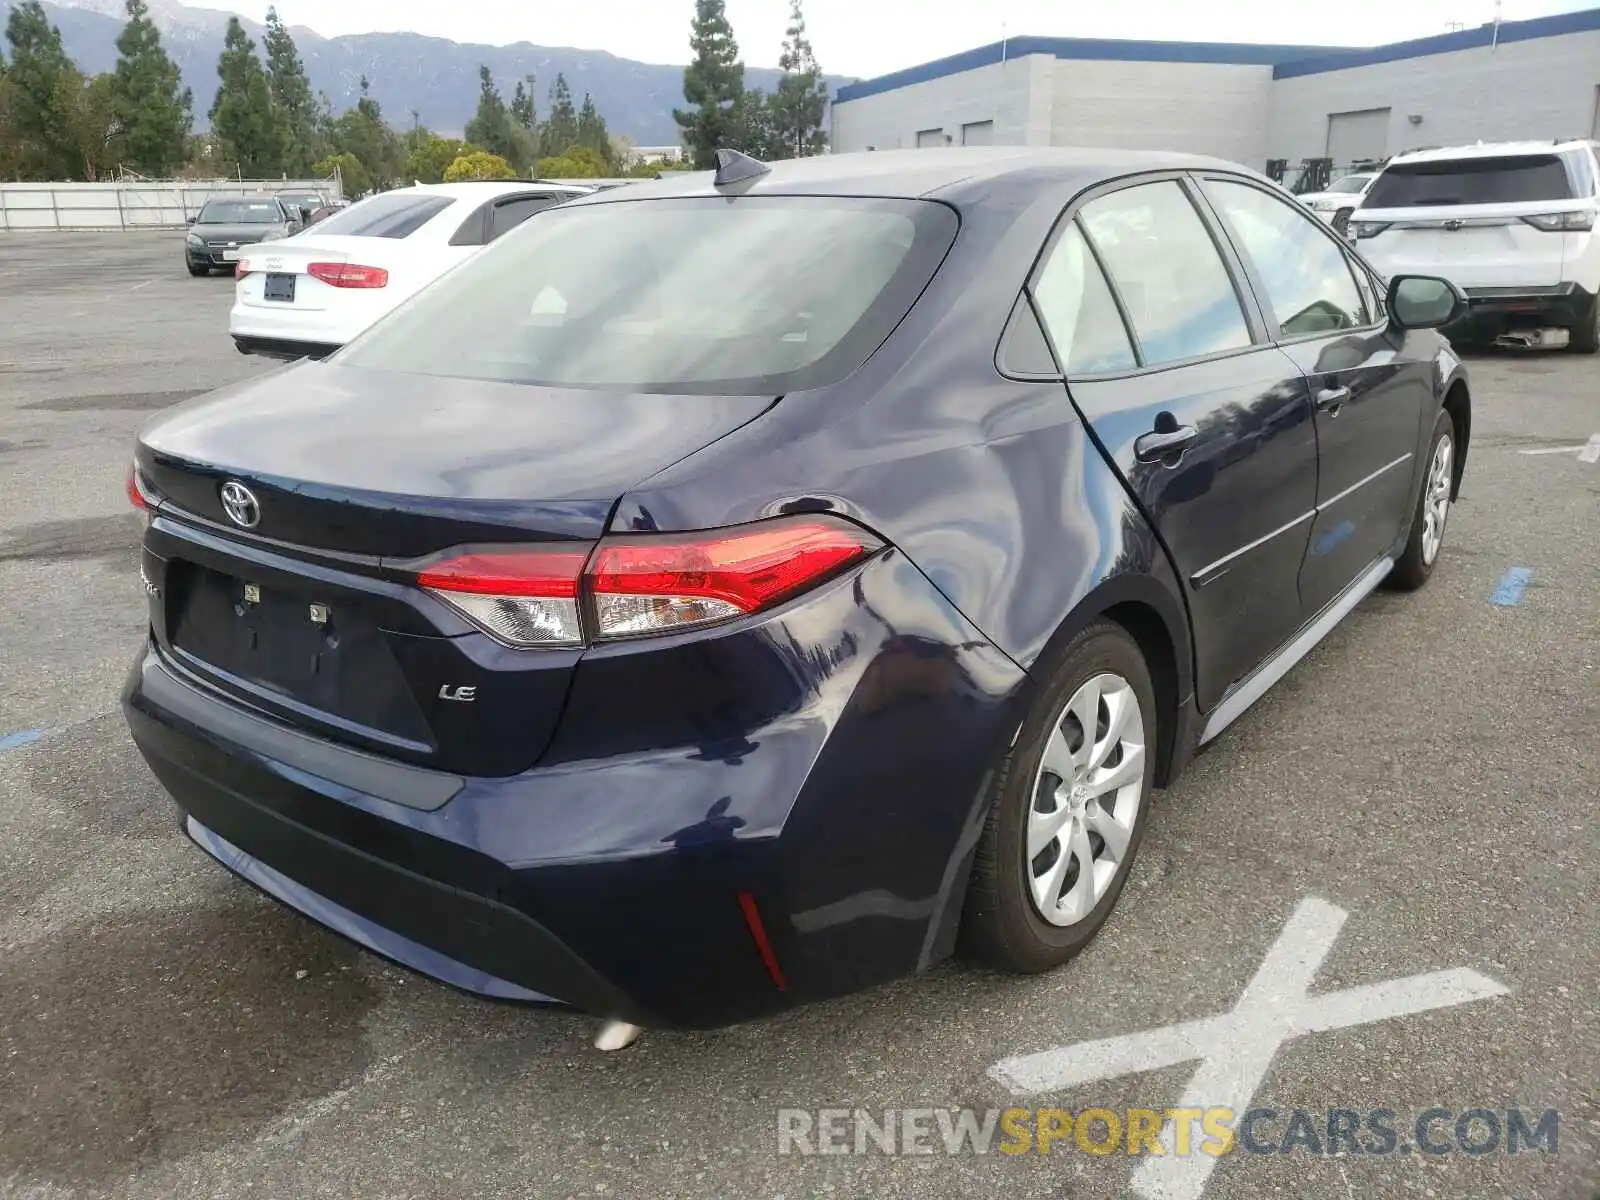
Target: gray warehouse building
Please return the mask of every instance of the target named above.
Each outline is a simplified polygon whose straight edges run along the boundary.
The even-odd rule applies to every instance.
[[[1384,158],[1409,149],[1483,141],[1600,137],[1600,8],[1548,17],[1486,26],[1366,49],[1295,46],[1019,37],[839,89],[832,111],[832,140],[835,151],[989,144],[1076,145],[1175,150],[1211,154],[1262,170],[1270,160],[1330,159],[1338,166]]]

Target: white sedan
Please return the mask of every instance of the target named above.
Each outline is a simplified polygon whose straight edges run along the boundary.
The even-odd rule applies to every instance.
[[[321,357],[339,348],[439,276],[537,212],[592,190],[586,187],[519,181],[487,181],[408,187],[374,195],[325,220],[298,236],[251,247],[238,261],[235,303],[230,314],[230,332],[240,352],[286,358]]]
[[[1296,198],[1342,234],[1353,210],[1358,208],[1365,193],[1377,177],[1378,171],[1349,173],[1335,179],[1325,191],[1301,194]]]

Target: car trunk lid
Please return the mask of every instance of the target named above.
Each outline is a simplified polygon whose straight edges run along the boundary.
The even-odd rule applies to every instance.
[[[1562,233],[1542,230],[1527,222],[1526,217],[1573,210],[1574,204],[1547,202],[1472,206],[1464,209],[1447,206],[1358,210],[1355,218],[1370,235],[1362,237],[1361,248],[1386,275],[1423,274],[1444,276],[1462,288],[1552,287],[1563,281],[1567,239]]]
[[[532,765],[553,732],[580,649],[514,650],[499,644],[444,601],[416,585],[419,567],[448,548],[492,544],[584,547],[599,538],[618,499],[629,487],[752,420],[773,403],[773,397],[631,395],[418,377],[305,363],[180,407],[157,419],[141,434],[136,464],[157,505],[145,547],[154,635],[171,660],[200,680],[269,715],[344,743],[467,774],[510,774]],[[226,484],[248,492],[248,505],[224,502]]]

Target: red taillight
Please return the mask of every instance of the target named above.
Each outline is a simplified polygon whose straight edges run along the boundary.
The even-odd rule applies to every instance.
[[[246,261],[242,259],[236,262],[235,275],[236,280],[245,278],[250,273],[250,269]]]
[[[549,547],[470,550],[443,559],[418,573],[417,582],[504,643],[521,648],[583,645],[586,618],[593,638],[608,639],[663,633],[754,613],[809,588],[881,547],[877,538],[844,521],[820,516],[780,519],[737,528],[691,534],[614,536],[593,547]],[[588,618],[579,615],[582,598],[587,598]]]
[[[326,284],[340,288],[365,289],[380,289],[387,286],[389,273],[386,269],[353,264],[322,262],[313,262],[307,268],[308,274]]]
[[[135,509],[148,513],[154,508],[154,502],[152,496],[147,492],[139,475],[138,469],[136,465],[130,467],[126,481],[126,493],[130,502]]]
[[[734,529],[687,535],[618,537],[601,542],[587,572],[588,588],[593,597],[598,636],[604,638],[659,632],[751,613],[801,591],[877,548],[879,542],[852,525],[826,518],[790,518]]]
[[[499,640],[516,647],[581,645],[582,631],[578,613],[578,584],[590,547],[586,544],[574,549],[558,548],[468,552],[446,559],[418,573],[418,584],[439,596]]]

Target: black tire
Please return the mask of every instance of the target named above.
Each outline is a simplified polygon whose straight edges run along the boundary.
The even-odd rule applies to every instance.
[[[1000,970],[1017,973],[1038,973],[1057,967],[1082,950],[1106,921],[1126,882],[1148,819],[1157,753],[1158,716],[1149,670],[1136,643],[1120,626],[1103,621],[1090,625],[1062,651],[1012,747],[1001,759],[995,774],[986,826],[978,843],[963,914],[959,943],[962,952]],[[1065,706],[1082,685],[1103,672],[1119,675],[1133,688],[1143,718],[1145,750],[1142,801],[1134,820],[1126,854],[1104,895],[1089,913],[1072,925],[1058,926],[1042,918],[1030,894],[1026,844],[1028,816],[1034,805],[1033,789],[1053,723],[1060,723]]]
[[[1572,353],[1593,354],[1600,352],[1600,294],[1591,301],[1587,319],[1570,330],[1568,348]]]
[[[1452,447],[1452,468],[1458,460],[1459,448],[1455,443],[1455,430],[1449,414],[1441,409],[1437,416],[1429,443],[1413,508],[1410,532],[1404,551],[1383,583],[1391,589],[1408,591],[1418,589],[1428,581],[1442,552],[1442,542],[1432,561],[1426,561],[1423,542],[1426,524],[1424,506],[1427,497],[1434,458],[1441,440],[1448,437]]]
[[[198,265],[192,262],[187,262],[187,267],[189,274],[194,277],[209,276],[211,272],[209,266],[202,265]]]

